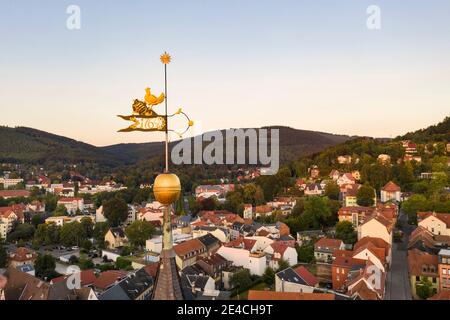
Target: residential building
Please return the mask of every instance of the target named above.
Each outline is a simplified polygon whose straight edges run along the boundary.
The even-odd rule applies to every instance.
[[[325,192],[324,188],[318,183],[310,183],[312,184],[307,184],[306,189],[305,187],[304,194],[307,196],[322,196]]]
[[[338,217],[340,222],[345,221],[351,222],[355,227],[357,227],[362,224],[371,217],[375,214],[375,208],[371,207],[354,206],[351,206],[347,207],[343,207],[339,209],[338,213]]]
[[[233,265],[239,267],[243,267],[249,270],[251,274],[258,275],[260,276],[264,274],[267,264],[266,254],[257,245],[257,240],[251,239],[245,239],[241,238],[234,241],[232,241],[219,248],[220,249],[216,252],[226,259],[232,262]]]
[[[99,296],[99,300],[130,300],[134,301],[143,300],[150,300],[153,290],[154,283],[154,279],[155,278],[151,277],[143,268],[128,275],[119,282],[115,284],[105,291]]]
[[[22,197],[27,198],[31,195],[31,192],[27,190],[0,190],[0,198],[8,199],[13,198],[18,198]]]
[[[9,187],[14,187],[19,184],[22,183],[23,183],[24,180],[20,178],[15,178],[17,179],[10,178],[0,177],[0,185],[3,184],[3,188],[6,189],[11,188]]]
[[[290,267],[275,274],[275,292],[291,292],[310,293],[314,292],[314,288],[318,287],[319,282],[317,278],[303,266],[300,266],[294,269]]]
[[[253,300],[258,301],[265,300],[269,301],[270,300],[297,300],[301,301],[328,300],[335,300],[335,295],[330,293],[311,293],[289,292],[285,292],[263,291],[249,290],[248,295],[248,300]]]
[[[281,260],[286,261],[289,266],[297,265],[298,261],[298,255],[296,249],[287,245],[282,242],[278,241],[274,241],[274,242],[264,248],[264,252],[266,253],[266,257],[268,264],[268,266],[275,270],[279,269],[280,265],[279,264]]]
[[[19,247],[13,252],[9,255],[9,266],[15,268],[22,265],[29,265],[34,266],[34,264],[37,258],[37,254],[33,251],[27,248],[23,247]]]
[[[333,252],[332,265],[332,286],[334,290],[342,292],[346,292],[346,286],[350,275],[355,272],[359,273],[359,271],[366,267],[366,261],[364,260],[353,258],[353,251],[341,250],[337,250]]]
[[[381,189],[381,202],[385,203],[386,202],[390,201],[399,202],[401,201],[401,188],[397,185],[394,182],[390,181]]]
[[[178,244],[174,246],[174,250],[176,254],[176,263],[179,269],[182,269],[195,263],[199,257],[206,257],[208,254],[207,247],[198,239],[193,239]]]
[[[246,204],[244,205],[243,218],[246,219],[253,219],[253,206],[250,204]]]
[[[128,240],[123,229],[119,227],[114,227],[116,228],[110,228],[105,235],[104,240],[107,244],[107,248],[112,249],[113,249],[125,246],[124,245]]]
[[[348,296],[355,300],[383,300],[385,292],[385,284],[386,274],[382,271],[377,269],[374,265],[369,262],[366,266],[360,273],[360,274],[349,281],[347,292]]]
[[[446,213],[439,214],[432,212],[420,212],[416,215],[418,215],[418,225],[428,230],[435,235],[439,235],[450,236],[450,214]]]
[[[317,262],[330,263],[332,262],[332,258],[334,251],[339,250],[343,250],[345,249],[345,245],[342,240],[336,239],[324,238],[320,238],[314,245],[314,256]]]
[[[438,254],[438,262],[440,290],[442,291],[446,290],[450,290],[450,250],[448,249],[441,249]]]
[[[352,174],[353,173],[344,173],[338,178],[336,182],[340,187],[344,185],[353,184],[357,183],[356,182],[356,180]]]
[[[84,200],[83,198],[71,197],[66,197],[58,200],[57,205],[62,205],[66,207],[68,213],[70,214],[74,214],[78,211],[79,212],[83,212],[84,208]]]
[[[378,215],[371,218],[367,221],[358,227],[358,240],[367,237],[376,238],[380,238],[387,242],[388,244],[392,246],[393,240],[393,235],[394,221],[388,219],[381,215]]]
[[[431,283],[434,294],[436,294],[439,290],[439,281],[438,260],[438,256],[430,254],[418,250],[418,249],[408,250],[408,266],[412,295],[415,299],[419,298],[417,294],[417,287],[423,285],[421,281],[428,281]]]
[[[127,276],[127,272],[122,271],[118,270],[110,270],[102,272],[101,272],[94,282],[93,287],[94,291],[98,293],[102,293],[121,281]]]
[[[386,164],[384,165],[390,164],[391,160],[391,159],[390,155],[384,154],[380,154],[377,159],[381,164]]]
[[[338,156],[337,158],[337,162],[340,164],[351,164],[352,158],[350,155],[345,155],[341,156]]]

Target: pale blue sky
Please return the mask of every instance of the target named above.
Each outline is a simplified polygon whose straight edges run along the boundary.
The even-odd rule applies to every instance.
[[[161,136],[142,133],[119,134],[115,132],[127,124],[114,115],[130,113],[132,98],[143,98],[145,86],[150,86],[157,93],[163,90],[163,75],[159,55],[166,49],[174,58],[169,67],[169,103],[172,110],[182,105],[203,131],[235,127],[257,127],[267,125],[286,125],[298,128],[348,134],[379,136],[393,136],[438,122],[450,113],[450,0],[430,1],[300,0],[256,0],[124,1],[0,0],[0,125],[24,125],[67,136],[97,145],[158,140]],[[66,28],[66,9],[71,3],[81,7],[81,30],[71,31]],[[367,7],[373,4],[381,7],[382,30],[374,31],[366,28]]]

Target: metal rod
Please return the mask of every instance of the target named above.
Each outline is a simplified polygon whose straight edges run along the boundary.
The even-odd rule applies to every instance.
[[[168,116],[167,95],[167,64],[164,64],[165,82],[165,111],[166,121],[165,140],[165,172],[169,172],[169,168],[168,149]]]

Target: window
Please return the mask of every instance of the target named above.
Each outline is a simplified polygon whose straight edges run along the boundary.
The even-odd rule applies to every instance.
[[[420,280],[420,276],[416,276],[416,281],[419,282]]]
[[[435,277],[433,277],[432,280],[432,281],[435,285],[437,281]]]

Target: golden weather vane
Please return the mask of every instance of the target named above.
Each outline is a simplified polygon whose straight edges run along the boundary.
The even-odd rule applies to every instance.
[[[180,108],[174,113],[169,115],[167,111],[167,66],[171,61],[171,56],[166,52],[160,56],[160,61],[164,64],[165,86],[165,91],[157,96],[152,94],[150,87],[145,89],[146,93],[143,100],[135,99],[132,104],[132,115],[117,115],[122,119],[133,122],[129,126],[123,129],[119,130],[119,132],[126,132],[141,131],[145,132],[158,131],[166,132],[166,171],[168,171],[168,132],[174,132],[181,138],[185,132],[186,133],[193,124],[193,122],[184,111]],[[178,132],[169,128],[167,119],[178,115],[183,115],[187,121],[187,125],[184,131]],[[164,114],[160,114],[155,111],[154,108],[155,107],[165,102],[165,107]]]

